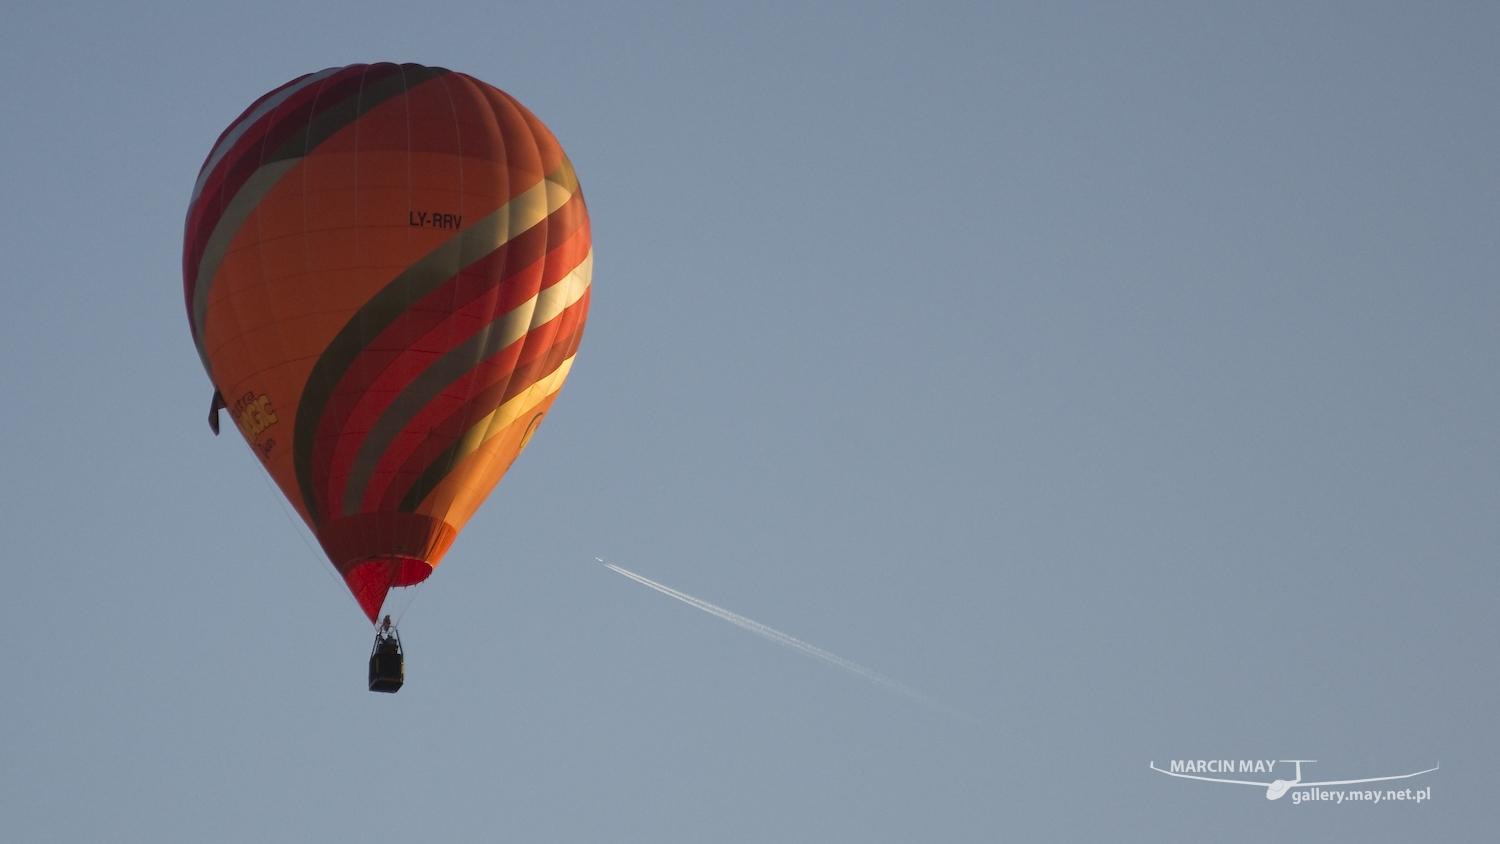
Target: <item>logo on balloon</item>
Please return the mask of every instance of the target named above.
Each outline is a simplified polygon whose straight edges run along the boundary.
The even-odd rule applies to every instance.
[[[262,394],[257,397],[252,392],[248,392],[231,407],[231,412],[246,438],[253,441],[268,428],[279,421],[267,394]]]

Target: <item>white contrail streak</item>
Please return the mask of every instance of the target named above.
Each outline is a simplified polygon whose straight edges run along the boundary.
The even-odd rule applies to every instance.
[[[866,678],[895,691],[939,709],[969,720],[966,716],[954,712],[899,683],[862,666],[816,647],[796,638],[710,603],[686,594],[614,565],[605,563],[606,567],[651,588],[718,617],[765,638]]]

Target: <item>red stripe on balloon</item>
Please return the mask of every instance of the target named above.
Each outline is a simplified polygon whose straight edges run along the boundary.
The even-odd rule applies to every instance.
[[[500,317],[529,300],[541,290],[548,270],[567,258],[574,258],[570,271],[587,255],[588,228],[581,201],[570,200],[550,217],[487,255],[417,302],[381,332],[351,364],[332,393],[322,415],[311,464],[314,489],[323,497],[316,506],[328,513],[327,502],[342,500],[343,487],[363,438],[402,390],[437,360]],[[567,238],[553,253],[543,253],[552,232],[570,229],[578,236]],[[567,274],[553,269],[552,284]]]
[[[389,465],[384,457],[373,476],[361,506],[362,510],[395,510],[417,479],[425,473],[434,460],[438,459],[474,425],[501,406],[556,370],[566,359],[575,353],[582,336],[590,296],[586,292],[580,300],[546,325],[538,328],[517,344],[522,346],[521,359],[510,373],[496,380],[481,392],[449,411],[445,417],[433,424],[428,421],[449,404],[435,402],[409,426],[398,439],[406,456],[394,472],[388,467],[394,464],[395,445],[386,453],[393,458]]]

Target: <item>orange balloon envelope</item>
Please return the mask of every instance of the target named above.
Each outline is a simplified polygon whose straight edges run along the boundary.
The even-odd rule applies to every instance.
[[[569,371],[586,322],[592,261],[589,219],[572,166],[547,128],[511,96],[467,75],[410,64],[376,64],[334,68],[303,76],[261,97],[224,131],[205,162],[192,192],[185,228],[184,289],[193,338],[217,392],[210,422],[225,407],[272,477],[311,529],[373,623],[390,588],[423,581],[538,428]]]

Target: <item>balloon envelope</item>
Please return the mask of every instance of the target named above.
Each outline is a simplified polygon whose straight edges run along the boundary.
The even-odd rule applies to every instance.
[[[244,438],[315,535],[373,623],[389,589],[423,581],[538,428],[568,374],[583,331],[589,300],[592,253],[588,215],[572,166],[547,128],[511,96],[464,74],[416,65],[376,64],[334,68],[300,77],[258,99],[218,138],[195,183],[184,229],[184,291],[193,337],[203,364]]]

